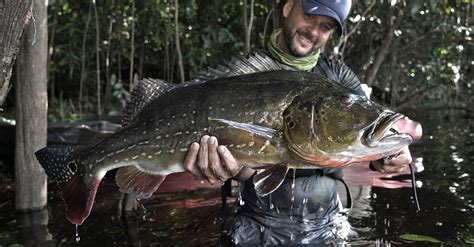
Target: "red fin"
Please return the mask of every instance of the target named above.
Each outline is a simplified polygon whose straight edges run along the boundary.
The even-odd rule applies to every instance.
[[[76,174],[66,183],[62,189],[62,196],[67,206],[67,211],[66,216],[69,221],[74,224],[82,224],[89,215],[91,211],[94,201],[97,190],[102,178],[95,177],[89,185],[84,184],[82,175]]]
[[[160,185],[164,180],[166,176],[156,175],[150,174],[139,170],[134,166],[129,166],[118,169],[116,176],[116,182],[119,187],[121,192],[128,193],[132,193],[136,195],[137,199],[148,198],[158,189]]]
[[[253,179],[254,184],[256,192],[260,196],[266,196],[274,191],[279,188],[285,178],[289,168],[287,165],[274,165],[256,174]]]

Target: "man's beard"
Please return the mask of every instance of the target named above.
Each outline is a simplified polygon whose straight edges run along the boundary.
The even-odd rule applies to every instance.
[[[285,21],[283,28],[283,34],[287,45],[292,54],[297,57],[303,57],[311,55],[316,49],[315,45],[317,42],[317,38],[314,37],[310,31],[301,28],[292,33],[289,27],[286,25],[288,25]],[[308,52],[304,53],[299,52],[296,48],[294,38],[295,37],[297,33],[312,42],[313,46],[311,48]]]

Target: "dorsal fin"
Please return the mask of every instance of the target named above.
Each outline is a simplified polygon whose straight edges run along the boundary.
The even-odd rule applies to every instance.
[[[181,87],[203,82],[218,78],[225,77],[247,74],[264,71],[281,70],[282,66],[266,54],[260,51],[258,51],[246,56],[240,56],[231,58],[231,60],[224,63],[226,65],[220,65],[216,68],[210,68],[206,71],[197,75],[193,80],[180,84],[172,84],[162,80],[156,79],[144,79],[139,82],[131,94],[131,100],[128,102],[123,111],[122,124],[124,126],[128,125],[143,108],[152,100],[168,92],[177,87]]]
[[[163,80],[155,79],[147,78],[149,79],[144,79],[138,82],[136,86],[131,93],[131,99],[126,105],[122,113],[122,126],[125,126],[131,123],[131,122],[140,111],[150,102],[154,99],[165,93],[170,91],[179,86],[174,84],[168,83]]]
[[[229,61],[224,63],[226,65],[220,65],[216,68],[208,68],[208,70],[203,73],[198,74],[193,81],[198,82],[206,81],[222,77],[226,77],[247,74],[264,71],[281,70],[282,66],[263,52],[258,51],[248,55],[247,57],[243,56],[234,57]]]

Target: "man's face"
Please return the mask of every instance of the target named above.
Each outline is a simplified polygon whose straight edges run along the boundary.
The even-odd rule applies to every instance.
[[[336,21],[330,17],[317,15],[309,15],[304,13],[300,0],[290,0],[285,5],[283,11],[284,18],[286,16],[283,26],[283,31],[284,39],[289,50],[294,56],[301,57],[307,56],[313,53],[317,49],[321,48],[325,44],[336,27]]]

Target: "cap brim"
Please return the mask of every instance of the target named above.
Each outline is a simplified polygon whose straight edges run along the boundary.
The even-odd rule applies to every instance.
[[[301,1],[302,3],[303,9],[306,14],[317,15],[327,16],[332,18],[336,21],[337,25],[336,32],[337,30],[338,35],[342,35],[342,33],[343,27],[338,14],[334,11],[328,7],[323,4],[319,3],[317,5],[313,3],[314,4],[311,4],[307,1]]]

